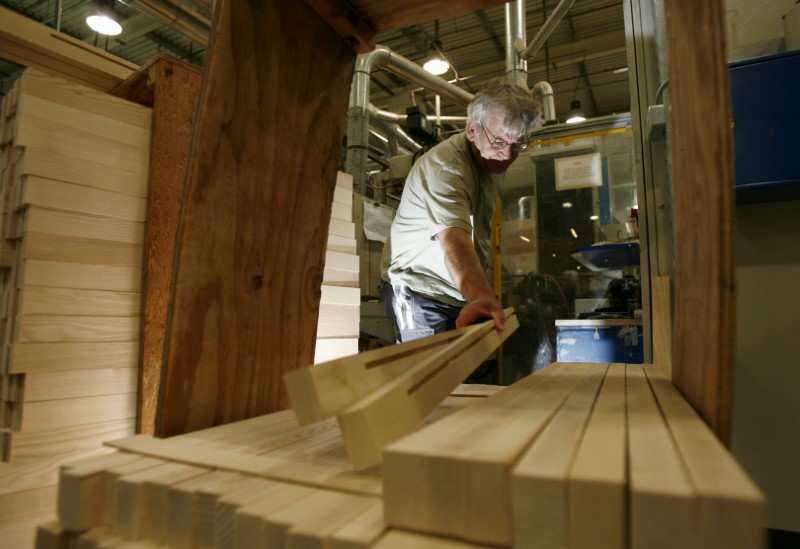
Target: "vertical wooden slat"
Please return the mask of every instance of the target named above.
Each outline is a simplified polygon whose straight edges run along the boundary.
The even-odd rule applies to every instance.
[[[316,325],[325,257],[324,252],[355,52],[305,3],[245,0],[218,1],[203,84],[181,216],[159,402],[157,433],[169,436],[288,407],[282,376],[286,371],[313,362]]]
[[[725,49],[724,1],[665,0],[669,65],[669,91],[671,107],[672,178],[674,187],[675,269],[675,314],[672,380],[723,442],[728,442],[730,427],[732,381],[735,341],[734,220],[735,211],[730,92]]]
[[[153,107],[152,137],[144,260],[140,367],[138,384],[137,433],[154,434],[163,355],[170,287],[172,279],[179,217],[201,79],[200,69],[165,55],[160,55],[121,85],[114,93]]]

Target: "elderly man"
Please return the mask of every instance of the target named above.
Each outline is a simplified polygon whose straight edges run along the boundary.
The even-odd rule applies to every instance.
[[[500,183],[505,172],[521,151],[527,147],[526,136],[543,122],[541,101],[530,92],[509,83],[497,83],[478,93],[468,107],[466,131],[453,136],[433,148],[417,160],[407,178],[400,203],[383,252],[381,293],[388,318],[394,322],[398,341],[403,342],[468,325],[483,317],[494,319],[497,329],[503,330],[503,311],[485,274],[490,256],[492,223]]]

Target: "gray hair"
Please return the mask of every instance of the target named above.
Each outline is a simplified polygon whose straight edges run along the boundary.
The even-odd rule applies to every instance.
[[[541,100],[536,92],[526,90],[521,87],[506,81],[496,81],[483,90],[477,93],[466,109],[468,120],[481,125],[480,133],[490,117],[497,115],[503,116],[503,132],[512,135],[525,136],[543,123],[543,109]]]

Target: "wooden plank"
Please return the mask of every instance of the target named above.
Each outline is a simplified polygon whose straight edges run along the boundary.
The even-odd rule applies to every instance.
[[[472,330],[436,352],[416,359],[420,362],[337,415],[351,461],[357,470],[376,465],[382,461],[384,446],[409,433],[460,383],[509,337],[519,325],[510,308],[506,313],[506,324],[503,332],[496,332],[493,321],[482,322]]]
[[[641,366],[628,364],[626,368],[626,383],[628,430],[630,510],[630,545],[632,549],[679,547],[691,548],[702,547],[699,537],[696,494],[651,390]]]
[[[132,435],[134,427],[132,418],[65,427],[54,426],[36,431],[27,430],[15,433],[11,450],[10,461],[13,465],[7,464],[0,468],[0,495],[24,491],[47,485],[55,485],[58,480],[58,466],[64,462],[80,456],[88,456],[110,451],[102,445],[105,440]]]
[[[390,529],[371,547],[375,549],[478,549],[487,547],[483,545],[478,545],[462,541],[441,537],[430,536],[419,533],[400,530]]]
[[[332,218],[329,223],[329,234],[331,235],[349,238],[354,238],[355,234],[355,223],[344,221]]]
[[[127,292],[138,292],[141,288],[141,271],[131,266],[109,265],[100,265],[34,260],[25,260],[23,266],[24,272],[20,277],[26,285],[97,290],[103,290]]]
[[[278,515],[285,507],[290,507],[299,502],[305,503],[316,491],[310,488],[283,484],[278,484],[267,494],[256,501],[237,510],[234,519],[234,527],[233,546],[242,548],[277,547],[286,547],[285,532],[286,524],[279,524],[284,527],[279,529],[274,520],[272,524],[266,523],[271,515]],[[272,527],[268,531],[268,526]]]
[[[670,280],[668,276],[652,277],[651,283],[652,311],[652,327],[653,341],[652,345],[653,363],[663,371],[668,379],[672,378],[672,314]]]
[[[330,539],[330,549],[367,549],[386,531],[386,525],[383,519],[383,505],[381,501],[376,501],[362,513],[333,533]]]
[[[300,424],[305,424],[331,417],[337,414],[371,392],[381,387],[407,369],[418,360],[416,353],[426,352],[441,348],[474,328],[468,327],[397,345],[389,346],[373,350],[359,355],[295,370],[286,374],[284,378],[291,400],[293,408]]]
[[[143,241],[144,225],[140,222],[122,220],[100,216],[55,210],[31,206],[25,211],[25,231],[53,234],[59,234],[65,236],[103,241],[122,242],[141,245]]]
[[[104,520],[105,507],[113,502],[105,501],[106,491],[106,469],[112,468],[132,463],[143,459],[135,454],[128,454],[120,452],[113,452],[79,461],[79,463],[63,465],[59,476],[59,486],[57,504],[59,520],[62,526],[69,531],[78,532],[102,525]]]
[[[259,478],[255,478],[247,485],[220,497],[215,507],[214,520],[214,531],[213,548],[223,548],[233,547],[234,539],[234,522],[238,510],[243,507],[267,498],[272,494],[283,489],[282,484]]]
[[[0,508],[3,512],[0,516],[0,529],[3,533],[3,541],[4,547],[33,547],[35,542],[36,525],[55,520],[54,504],[56,495],[56,485],[44,485],[33,489],[0,496]]]
[[[490,397],[483,399],[387,447],[384,458],[385,515],[388,525],[446,535],[483,543],[508,544],[511,536],[510,485],[510,468],[561,405],[573,388],[595,365],[588,363],[563,364],[557,363],[521,380]]]
[[[114,523],[114,531],[126,539],[135,540],[145,538],[160,544],[166,541],[167,529],[167,507],[169,486],[206,474],[208,469],[177,463],[167,463],[140,472],[122,476],[116,480],[116,491]]]
[[[608,369],[572,468],[569,479],[569,546],[578,549],[615,549],[625,546],[627,535],[627,431],[625,383],[625,364],[611,364]]]
[[[130,266],[137,269],[142,269],[142,244],[105,241],[28,231],[24,235],[24,239],[18,256],[27,259],[72,263],[119,266]]]
[[[135,392],[137,385],[137,368],[105,368],[103,369],[65,370],[43,373],[27,373],[25,379],[25,403],[31,402],[116,394],[126,394]]]
[[[145,218],[145,209],[146,201],[141,197],[74,184],[32,175],[23,176],[20,202],[17,206],[34,204],[39,206],[144,222]]]
[[[766,522],[766,501],[763,495],[713,433],[664,375],[654,367],[644,367],[645,372],[698,496],[699,532],[700,546],[704,548],[742,548],[763,547]]]
[[[50,431],[59,428],[71,427],[95,423],[99,418],[104,422],[131,418],[135,417],[135,393],[115,395],[107,395],[74,399],[67,399],[26,403],[22,421],[22,430],[30,432]]]
[[[135,70],[135,65],[118,57],[65,34],[57,32],[22,15],[5,8],[0,8],[0,54],[5,58],[30,67],[34,67],[52,74],[57,74],[67,79],[80,82],[95,89],[105,91]]]
[[[18,163],[17,171],[22,175],[33,175],[88,186],[94,188],[133,195],[139,197],[146,197],[148,187],[147,164],[127,168],[103,163],[99,160],[75,158],[69,155],[57,153],[41,148],[28,146],[25,150],[24,156]]]
[[[732,390],[732,371],[735,360],[736,307],[734,245],[735,212],[732,119],[728,69],[724,33],[725,27],[725,3],[721,0],[698,3],[685,0],[668,0],[665,4],[670,90],[670,121],[673,164],[673,219],[675,239],[680,245],[675,247],[674,291],[675,316],[672,346],[673,382],[724,443],[729,440]]]
[[[585,379],[578,384],[549,423],[513,467],[511,486],[513,521],[513,541],[518,546],[532,546],[557,549],[570,546],[570,497],[568,479],[599,389],[608,366],[599,364],[590,370]]]
[[[125,341],[138,340],[139,321],[137,317],[113,317],[62,315],[24,315],[17,317],[15,340],[21,343],[42,343],[84,341]]]
[[[244,486],[253,478],[226,471],[213,471],[209,473],[172,486],[169,493],[167,545],[175,549],[187,549],[212,546],[214,537],[214,506],[219,497]]]
[[[83,369],[92,368],[127,368],[136,367],[138,356],[138,341],[106,342],[88,341],[90,342],[70,342],[14,344],[10,346],[9,371],[13,373],[31,372],[29,373],[48,372],[77,368]]]
[[[350,237],[341,236],[329,233],[327,241],[327,250],[347,254],[357,254],[357,249],[356,241],[354,238]]]
[[[315,364],[323,363],[345,357],[356,355],[359,351],[358,338],[318,338],[316,342],[314,360]]]
[[[317,338],[341,338],[345,337],[358,338],[360,331],[360,305],[331,305],[321,304],[319,314],[317,333]]]
[[[36,526],[35,542],[34,549],[68,549],[70,541],[70,534],[60,525],[58,521],[53,521]]]
[[[149,177],[150,185],[147,206],[147,220],[145,242],[145,262],[141,349],[141,365],[138,428],[142,434],[155,434],[156,412],[164,351],[164,342],[180,212],[200,84],[200,74],[197,68],[174,58],[162,55],[129,79],[117,93],[129,92],[134,93],[136,89],[147,88],[153,105],[152,142]]]
[[[293,463],[265,456],[250,455],[218,448],[205,448],[199,453],[194,445],[178,438],[158,439],[142,436],[136,436],[107,442],[109,446],[119,449],[183,463],[259,476],[276,480],[366,495],[378,495],[382,492],[380,476],[372,474],[356,474],[349,469],[321,466],[298,462]]]
[[[140,294],[136,292],[127,292],[69,288],[62,288],[35,286],[26,286],[18,303],[19,309],[12,313],[26,315],[44,315],[117,316],[128,317],[140,315]]]
[[[172,435],[282,409],[289,405],[281,380],[285,372],[312,362],[324,256],[340,146],[355,54],[306,4],[221,1],[217,3],[181,219],[176,276],[167,336],[157,433]],[[283,154],[294,141],[303,145],[306,155]],[[326,64],[313,63],[315,52],[326,51]],[[323,81],[327,85],[310,89],[306,83],[312,79]],[[265,33],[273,36],[266,48],[260,38]],[[298,44],[287,36],[309,37]],[[277,73],[282,76],[281,86],[273,86]],[[243,72],[234,66],[243,63],[248,68]],[[205,342],[198,353],[198,336]],[[313,124],[312,136],[305,130]]]

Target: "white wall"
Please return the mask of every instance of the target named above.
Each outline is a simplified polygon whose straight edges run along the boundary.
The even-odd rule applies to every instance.
[[[784,36],[784,26],[783,17],[795,4],[797,0],[727,0],[726,5],[727,33],[726,37],[729,59],[736,59],[749,56],[737,55],[737,52],[746,51],[756,54],[769,53],[769,50],[778,47],[782,48],[782,40]]]
[[[800,531],[800,218],[800,200],[756,205],[742,205],[737,208],[736,260],[737,265],[738,301],[737,357],[732,428],[732,451],[739,462],[767,495],[769,512],[768,526],[775,529]]]

